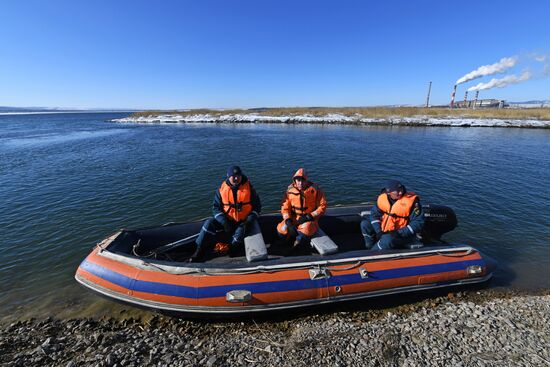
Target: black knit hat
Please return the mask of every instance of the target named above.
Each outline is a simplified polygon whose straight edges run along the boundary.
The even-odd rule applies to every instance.
[[[230,167],[229,167],[227,171],[227,177],[239,175],[242,175],[242,172],[240,167],[235,165]]]
[[[400,181],[396,180],[389,180],[387,181],[386,182],[384,188],[387,191],[385,192],[401,191],[405,191],[405,187],[404,186]]]

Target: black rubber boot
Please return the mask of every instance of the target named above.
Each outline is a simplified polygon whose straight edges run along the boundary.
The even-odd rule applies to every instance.
[[[202,262],[204,258],[204,246],[197,246],[197,248],[193,254],[191,256],[188,261],[191,263]]]

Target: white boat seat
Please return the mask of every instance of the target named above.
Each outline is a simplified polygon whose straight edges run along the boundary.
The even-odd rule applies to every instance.
[[[248,235],[244,239],[245,251],[246,257],[248,262],[260,261],[268,258],[268,254],[267,250],[259,224],[256,219],[251,227]]]
[[[311,240],[311,246],[317,250],[321,255],[329,255],[338,252],[338,247],[326,233],[325,233],[320,227]]]

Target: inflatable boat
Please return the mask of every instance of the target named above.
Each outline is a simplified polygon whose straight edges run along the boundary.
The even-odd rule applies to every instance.
[[[282,217],[275,213],[262,215],[245,240],[245,247],[241,257],[212,252],[203,262],[190,264],[187,260],[195,249],[195,240],[203,222],[171,223],[159,227],[120,230],[99,243],[79,266],[75,278],[80,284],[108,298],[136,306],[169,313],[193,314],[245,314],[302,307],[377,296],[484,282],[491,277],[496,265],[494,261],[471,246],[442,241],[441,236],[458,225],[454,212],[446,206],[424,205],[425,224],[421,241],[405,248],[376,251],[365,250],[359,224],[371,206],[365,205],[331,207],[320,221],[320,229],[311,242],[311,249],[302,254],[292,254],[277,236],[276,225]]]

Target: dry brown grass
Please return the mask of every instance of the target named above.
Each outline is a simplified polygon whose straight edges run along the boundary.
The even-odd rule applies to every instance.
[[[231,114],[254,113],[260,115],[274,116],[307,114],[315,116],[323,116],[327,114],[336,113],[348,116],[358,115],[364,118],[412,117],[417,116],[442,117],[454,117],[477,118],[484,119],[488,118],[507,119],[523,119],[550,120],[550,108],[508,109],[510,108],[498,109],[460,109],[438,108],[404,107],[342,107],[338,108],[326,107],[287,107],[283,108],[253,109],[248,110],[244,109],[219,110],[203,109],[195,109],[184,111],[159,111],[155,110],[138,112],[133,114],[133,116],[149,116],[174,114],[183,115],[209,114],[214,116]]]

